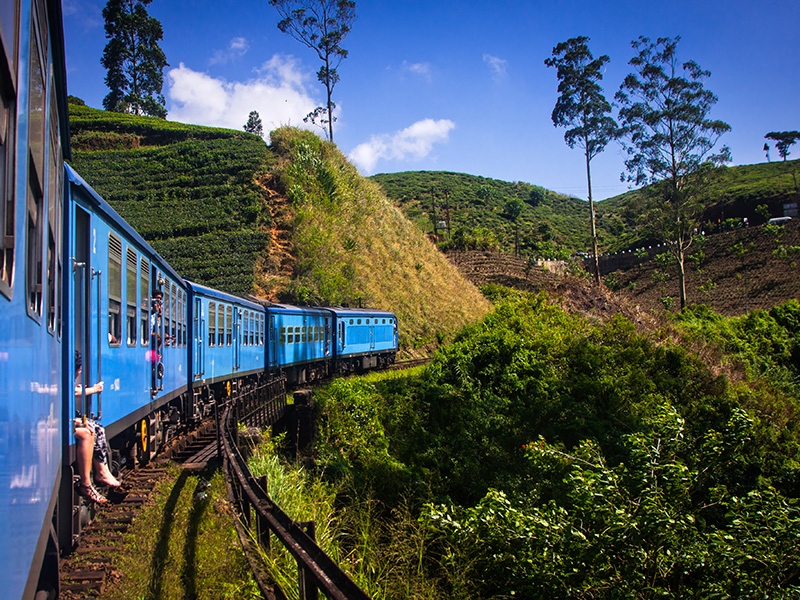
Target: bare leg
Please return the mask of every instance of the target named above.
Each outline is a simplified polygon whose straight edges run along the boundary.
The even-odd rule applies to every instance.
[[[91,475],[92,461],[94,442],[94,434],[91,427],[75,427],[76,449],[76,463],[81,485],[87,487],[92,486]]]

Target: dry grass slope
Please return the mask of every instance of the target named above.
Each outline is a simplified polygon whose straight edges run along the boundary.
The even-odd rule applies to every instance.
[[[286,194],[292,215],[286,226],[291,228],[296,261],[292,278],[283,289],[274,289],[275,299],[376,307],[396,312],[401,324],[401,344],[409,355],[424,353],[429,348],[450,338],[465,325],[481,318],[491,309],[490,303],[386,197],[379,186],[361,176],[335,146],[321,141],[311,133],[283,127],[272,134],[273,149],[281,159],[275,189]],[[271,289],[270,281],[281,276],[276,272],[257,274],[265,289]]]

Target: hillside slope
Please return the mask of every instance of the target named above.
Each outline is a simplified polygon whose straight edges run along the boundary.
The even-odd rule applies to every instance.
[[[282,292],[288,297],[311,303],[373,306],[393,310],[405,325],[403,334],[410,347],[435,344],[447,339],[467,324],[484,316],[491,309],[488,301],[448,261],[417,227],[405,218],[374,183],[361,177],[336,147],[322,141],[312,133],[291,128],[282,128],[272,132],[272,149],[280,159],[276,183],[291,202],[296,264],[293,278]],[[263,280],[267,286],[273,274],[266,273]]]
[[[499,241],[496,247],[471,248],[513,252],[515,243],[514,224],[504,213],[506,201],[517,198],[525,203],[518,219],[520,250],[524,254],[539,257],[564,257],[590,249],[589,208],[585,201],[570,197],[525,182],[508,182],[460,173],[422,171],[380,174],[372,176],[410,219],[424,231],[432,234],[434,222],[449,221],[452,235],[459,229],[473,232],[480,227],[490,231]],[[715,182],[707,189],[703,222],[716,225],[729,219],[738,221],[747,216],[752,225],[760,225],[767,220],[756,211],[756,206],[765,205],[771,216],[783,216],[785,203],[799,201],[800,160],[720,168]],[[607,253],[635,247],[642,242],[643,236],[637,229],[638,204],[642,193],[637,189],[597,203],[597,229],[601,252]],[[446,230],[441,230],[438,241],[447,242],[449,238]]]
[[[152,118],[105,112],[72,104],[71,108],[72,165],[183,276],[236,294],[252,294],[274,301],[375,307],[394,311],[400,318],[403,350],[412,355],[451,337],[466,324],[479,319],[491,309],[488,302],[401,213],[373,183],[361,177],[334,146],[323,143],[311,133],[284,128],[273,133],[273,146],[268,148],[260,137],[237,131],[186,125]]]
[[[251,292],[255,281],[254,265],[263,252],[269,240],[265,193],[255,182],[255,174],[267,168],[268,150],[262,139],[244,132],[179,124],[160,119],[106,112],[72,104],[70,108],[70,124],[73,155],[72,166],[184,277],[238,294]]]
[[[520,252],[541,256],[567,255],[591,246],[588,225],[589,211],[588,204],[584,201],[523,182],[508,182],[468,174],[437,171],[421,171],[373,175],[371,179],[379,183],[386,193],[418,227],[427,233],[433,233],[433,224],[443,220],[451,229],[438,231],[440,242],[456,238],[464,232],[471,234],[480,229],[491,230],[498,243],[496,249],[505,252],[513,252],[515,244],[515,224],[504,211],[509,200],[522,200],[522,210],[518,218]]]

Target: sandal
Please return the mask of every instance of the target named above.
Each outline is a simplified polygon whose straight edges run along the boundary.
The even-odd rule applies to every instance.
[[[93,502],[102,504],[108,502],[108,499],[98,492],[93,486],[89,485],[89,486],[82,484],[78,486],[77,490],[77,494]]]

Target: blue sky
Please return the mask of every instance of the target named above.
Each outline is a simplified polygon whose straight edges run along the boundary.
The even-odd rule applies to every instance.
[[[733,130],[722,138],[732,151],[734,165],[765,162],[763,134],[775,130],[800,130],[800,3],[796,0],[672,0],[668,1],[626,0],[356,0],[356,22],[342,45],[350,54],[338,69],[341,79],[333,93],[339,111],[333,139],[365,175],[410,170],[449,170],[510,181],[523,181],[586,199],[585,167],[580,149],[570,150],[563,141],[563,130],[554,128],[549,117],[557,97],[556,72],[542,64],[557,43],[578,35],[588,36],[593,54],[611,57],[602,85],[610,100],[630,69],[631,41],[639,36],[682,36],[678,48],[680,60],[694,60],[712,73],[705,85],[720,98],[712,115],[729,123]],[[324,89],[314,75],[320,65],[314,53],[277,29],[278,13],[264,0],[154,0],[147,11],[161,21],[165,33],[161,46],[170,65],[165,71],[164,93],[170,120],[241,129],[251,109],[259,112],[266,131],[282,125],[304,126],[302,118],[324,101]],[[107,91],[100,59],[106,42],[102,16],[103,0],[63,0],[69,92],[100,108]],[[614,142],[592,162],[594,197],[601,200],[628,190],[619,177],[624,168],[622,150]],[[800,146],[793,147],[793,157],[800,156]]]

